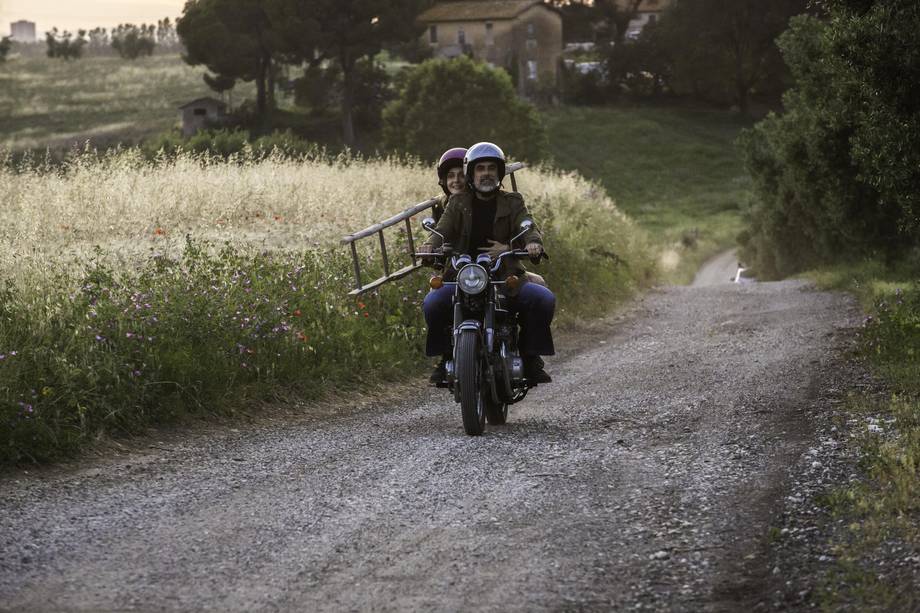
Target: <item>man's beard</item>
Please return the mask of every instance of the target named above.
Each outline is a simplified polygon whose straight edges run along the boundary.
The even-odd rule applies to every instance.
[[[498,181],[491,177],[484,177],[480,179],[477,189],[481,192],[490,193],[498,188]]]

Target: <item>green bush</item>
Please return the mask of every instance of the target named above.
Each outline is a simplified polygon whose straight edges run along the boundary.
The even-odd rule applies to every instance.
[[[831,19],[823,22],[811,17],[798,17],[778,42],[796,84],[784,97],[786,113],[770,116],[741,138],[748,168],[754,179],[758,201],[749,213],[749,227],[742,237],[746,259],[765,277],[783,276],[821,264],[878,255],[890,261],[903,257],[920,236],[917,195],[913,186],[920,183],[920,115],[917,111],[920,77],[915,59],[920,53],[920,43],[912,33],[920,26],[920,6],[901,0],[889,3],[876,2],[863,11],[850,10],[841,2],[831,3]]]
[[[447,147],[468,146],[478,141],[491,141],[501,146],[510,157],[517,160],[539,160],[545,151],[545,133],[537,111],[533,106],[518,98],[509,75],[503,71],[464,57],[449,60],[429,60],[416,67],[403,77],[397,98],[383,110],[383,135],[385,146],[415,155],[427,160],[435,160]]]
[[[250,148],[256,159],[269,155],[274,151],[293,157],[315,154],[319,152],[318,146],[295,135],[289,130],[282,132],[275,131],[252,141],[249,131],[234,129],[218,129],[216,130],[203,130],[186,139],[176,130],[165,132],[145,143],[142,149],[148,160],[160,155],[168,157],[174,156],[183,151],[207,154],[225,158],[242,153]]]
[[[50,287],[18,289],[8,284],[0,293],[0,412],[0,464],[27,460],[40,461],[68,454],[103,432],[126,433],[188,413],[232,411],[245,403],[290,394],[311,397],[332,386],[348,386],[396,377],[419,367],[418,348],[425,328],[419,318],[421,294],[395,283],[362,300],[349,299],[342,290],[352,266],[348,256],[313,253],[290,254],[246,252],[228,246],[214,253],[204,249],[210,246],[189,243],[180,258],[153,256],[138,270],[114,270],[96,260],[76,284],[63,273]]]

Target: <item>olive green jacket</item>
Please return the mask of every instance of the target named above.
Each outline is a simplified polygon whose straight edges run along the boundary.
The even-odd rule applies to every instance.
[[[447,205],[450,196],[446,194],[441,196],[436,199],[436,203],[432,207],[432,216],[436,224],[439,221]]]
[[[475,197],[470,191],[451,195],[443,214],[437,224],[436,231],[443,235],[453,247],[456,253],[465,253],[469,250],[472,230],[472,213]],[[510,243],[511,238],[520,233],[520,224],[525,220],[533,220],[527,209],[522,196],[518,193],[499,191],[497,195],[496,210],[492,238],[502,243]],[[530,231],[519,239],[520,245],[514,246],[519,248],[534,241],[542,245],[542,237],[535,224]],[[506,259],[503,265],[502,276],[513,273],[520,274],[525,270],[518,259]],[[442,245],[441,237],[433,233],[427,244],[434,249]]]

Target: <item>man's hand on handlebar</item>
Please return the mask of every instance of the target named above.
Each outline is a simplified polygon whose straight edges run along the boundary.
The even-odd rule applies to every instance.
[[[541,244],[536,242],[532,242],[527,244],[525,248],[531,258],[534,259],[539,258],[543,252],[543,248]]]
[[[510,246],[491,239],[489,241],[489,246],[485,247],[480,247],[479,250],[488,254],[493,262],[494,262],[499,255],[510,250]]]

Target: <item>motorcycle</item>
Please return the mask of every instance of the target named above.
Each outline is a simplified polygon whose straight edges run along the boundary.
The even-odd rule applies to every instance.
[[[526,250],[509,250],[492,259],[488,254],[480,254],[475,260],[467,254],[454,255],[449,245],[445,244],[439,252],[424,255],[435,260],[444,273],[455,273],[455,281],[445,281],[443,274],[432,277],[430,284],[432,290],[454,285],[453,309],[452,358],[445,363],[446,378],[439,387],[447,387],[460,405],[464,430],[470,436],[482,435],[486,421],[493,426],[506,424],[509,406],[524,399],[532,385],[525,377],[523,360],[518,350],[518,330],[517,315],[505,308],[509,290],[513,291],[523,282],[517,275],[511,275],[503,280],[498,278],[504,258],[530,258]],[[520,225],[520,233],[509,242],[511,246],[531,229],[533,222],[526,220]],[[422,227],[444,239],[435,229],[434,219],[427,218],[422,221]]]

